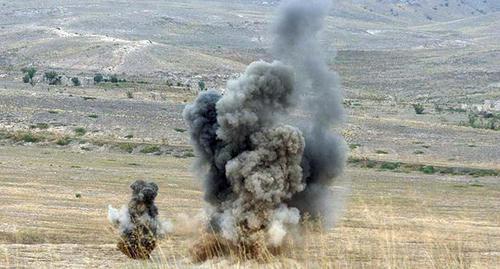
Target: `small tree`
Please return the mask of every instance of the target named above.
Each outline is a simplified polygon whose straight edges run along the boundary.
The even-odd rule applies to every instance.
[[[62,78],[57,72],[53,71],[48,71],[50,72],[45,72],[45,79],[48,81],[49,85],[60,85],[61,83],[61,78]]]
[[[94,79],[94,83],[97,84],[103,81],[104,78],[102,74],[98,73],[96,75],[95,73]]]
[[[26,83],[30,83],[33,87],[35,84],[35,83],[33,79],[35,74],[36,74],[37,70],[33,67],[26,67],[21,69],[21,71],[25,74],[23,77],[23,82]]]
[[[419,103],[415,104],[413,104],[413,108],[414,108],[416,114],[423,114],[425,109],[423,105]]]
[[[116,76],[118,75],[111,75],[110,80],[110,82],[114,83],[118,83],[119,81],[118,77]]]
[[[74,86],[81,86],[81,83],[78,77],[73,77],[71,80]]]
[[[204,91],[206,90],[206,86],[204,81],[202,80],[201,79],[198,83],[199,91]]]

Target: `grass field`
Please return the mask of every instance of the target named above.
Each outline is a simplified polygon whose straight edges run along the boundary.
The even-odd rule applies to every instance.
[[[229,265],[257,267],[263,265],[256,262],[245,262],[234,259],[218,259],[202,264],[193,264],[188,254],[189,247],[197,238],[182,231],[202,209],[202,194],[198,183],[189,171],[191,158],[100,152],[82,153],[65,149],[37,146],[20,146],[2,145],[0,149],[0,194],[2,206],[0,213],[0,265],[8,267],[51,268],[107,267],[122,268],[165,268],[195,266],[223,268]],[[333,230],[304,232],[302,239],[264,265],[276,268],[325,268],[494,268],[500,263],[500,217],[498,213],[500,192],[498,178],[484,177],[473,180],[465,176],[427,175],[420,173],[404,173],[349,167],[344,176],[351,180],[351,190],[346,200],[346,212]],[[127,200],[129,194],[128,183],[137,178],[151,179],[159,183],[160,193],[157,200],[161,217],[173,219],[181,228],[163,241],[149,262],[132,262],[115,249],[117,234],[106,221],[106,208],[108,204],[119,206]]]

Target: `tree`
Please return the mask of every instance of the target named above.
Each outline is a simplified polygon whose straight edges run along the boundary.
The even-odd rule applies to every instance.
[[[118,75],[111,75],[110,80],[110,82],[114,83],[118,83],[119,81],[118,77],[116,76]]]
[[[23,80],[24,83],[30,83],[33,87],[35,84],[35,83],[33,79],[35,74],[36,74],[37,70],[33,67],[26,67],[21,69],[21,71],[24,73]]]
[[[50,72],[45,72],[45,79],[47,80],[49,85],[59,85],[61,84],[61,80],[62,78],[57,72],[53,71],[48,71]]]
[[[201,79],[198,83],[199,89],[199,91],[204,91],[206,90],[206,86],[204,81],[202,80]]]
[[[96,75],[95,73],[94,79],[94,83],[97,84],[103,81],[104,78],[102,74],[98,73]]]
[[[413,104],[413,108],[414,108],[416,114],[423,114],[423,113],[425,109],[423,105],[419,103],[415,104]]]
[[[71,80],[74,86],[81,86],[81,83],[78,77],[73,77]]]

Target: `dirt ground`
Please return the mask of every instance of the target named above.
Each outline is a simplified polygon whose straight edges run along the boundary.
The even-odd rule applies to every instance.
[[[166,268],[242,266],[222,259],[202,264],[192,263],[187,251],[197,236],[183,234],[179,231],[163,240],[149,262],[131,261],[114,248],[118,236],[106,220],[107,204],[119,206],[127,200],[129,193],[128,184],[136,178],[152,179],[160,185],[160,193],[157,199],[161,217],[172,219],[182,226],[182,213],[190,219],[200,213],[203,207],[200,185],[189,171],[191,158],[105,152],[83,152],[44,146],[15,146],[4,144],[0,146],[0,193],[2,208],[0,212],[0,267],[53,268]],[[400,173],[359,168],[348,168],[344,177],[351,180],[350,191],[346,198],[346,210],[336,227],[327,231],[306,233],[297,245],[276,258],[275,262],[261,265],[278,268],[286,266],[313,268],[328,266],[335,268],[386,267],[409,268],[495,268],[500,262],[500,216],[497,211],[500,206],[500,181],[493,177],[470,178],[466,176],[426,175],[419,173]],[[251,266],[260,266],[254,262],[247,262]]]

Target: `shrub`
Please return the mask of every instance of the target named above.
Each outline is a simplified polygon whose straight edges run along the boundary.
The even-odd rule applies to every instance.
[[[124,137],[124,138],[129,139],[133,138],[134,136],[131,134],[129,134]]]
[[[45,74],[44,76],[49,85],[59,85],[61,84],[61,80],[62,78],[57,72],[53,71],[48,71],[50,72],[45,72]]]
[[[140,152],[143,153],[154,153],[160,151],[160,148],[158,146],[154,145],[149,145],[145,146],[143,149],[142,148]]]
[[[33,78],[37,71],[34,67],[24,67],[26,68],[22,68],[21,71],[27,75],[31,79]]]
[[[380,167],[381,169],[392,170],[396,169],[400,167],[400,163],[386,162],[384,162]]]
[[[173,129],[177,132],[181,132],[182,133],[186,131],[186,129],[180,128],[175,128]]]
[[[416,150],[415,149],[414,154],[419,155],[424,154],[424,151],[420,150]]]
[[[127,91],[126,94],[127,98],[132,99],[134,98],[133,93],[131,91]]]
[[[43,129],[47,129],[49,128],[49,124],[45,123],[38,123],[32,127],[35,127],[33,128]]]
[[[355,143],[351,144],[349,144],[349,148],[352,150],[357,148],[361,146],[361,144]]]
[[[26,74],[23,78],[23,82],[25,83],[29,83],[31,81],[28,74]]]
[[[130,143],[124,143],[119,145],[120,150],[124,151],[128,153],[132,153],[134,149],[134,145]]]
[[[95,118],[93,119],[98,118],[98,115],[96,114],[89,114],[88,117],[91,118]]]
[[[86,130],[86,129],[82,127],[78,127],[74,129],[75,134],[79,136],[81,136],[85,135],[87,131]]]
[[[419,170],[426,174],[434,174],[436,171],[436,169],[432,166],[424,166]]]
[[[206,90],[206,86],[204,81],[202,80],[198,82],[199,91],[204,91]]]
[[[66,137],[63,137],[57,140],[56,143],[56,144],[61,146],[65,146],[69,144],[70,144],[71,140],[69,137],[65,136]]]
[[[388,152],[384,150],[376,150],[375,152],[378,154],[388,154]]]
[[[103,81],[104,78],[102,74],[98,73],[96,75],[95,73],[94,79],[94,83],[97,84]]]
[[[25,74],[23,77],[23,82],[26,83],[31,83],[34,87],[34,83],[35,84],[33,79],[35,74],[36,74],[37,70],[33,67],[26,67],[21,69],[21,71]]]
[[[118,83],[119,81],[118,77],[116,76],[118,75],[111,75],[110,78],[110,82],[113,83]]]
[[[8,135],[7,138],[9,138],[16,142],[19,142],[36,143],[41,141],[43,137],[34,133],[28,132],[16,132],[18,133]]]
[[[71,80],[74,86],[81,86],[81,83],[78,77],[73,77]]]
[[[424,106],[422,104],[418,103],[416,104],[414,104],[412,105],[414,109],[416,114],[423,114],[425,109],[424,110]]]

